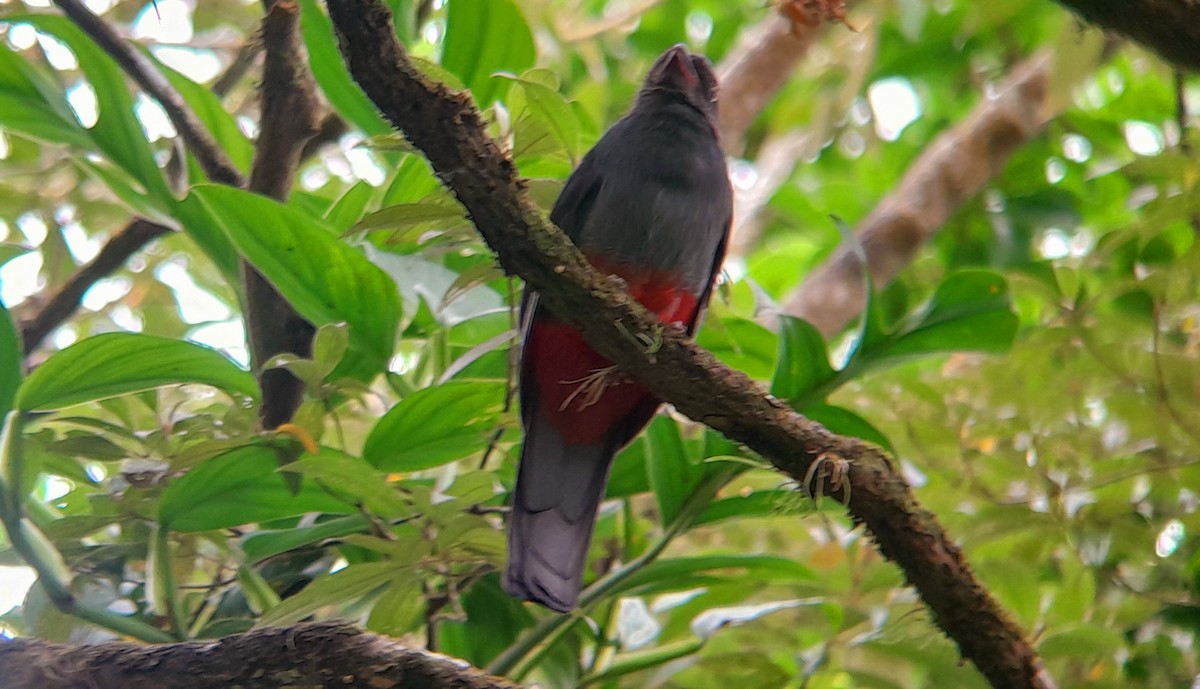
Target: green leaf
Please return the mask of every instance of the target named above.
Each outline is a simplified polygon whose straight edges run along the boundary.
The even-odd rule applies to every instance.
[[[676,590],[687,587],[686,578],[701,575],[720,575],[724,572],[733,577],[733,571],[737,572],[736,576],[750,585],[755,581],[812,582],[818,577],[807,567],[791,559],[773,556],[736,554],[732,555],[712,555],[659,559],[646,565],[620,584],[616,592],[626,592],[638,589],[640,593]]]
[[[426,601],[422,594],[419,578],[410,577],[396,577],[387,589],[378,599],[373,606],[366,625],[369,630],[390,636],[397,636],[413,630],[422,621]]]
[[[18,391],[16,405],[23,411],[55,409],[173,384],[202,383],[230,392],[257,397],[258,389],[253,376],[238,367],[221,353],[194,343],[147,335],[127,333],[108,333],[85,339],[51,356],[27,378]]]
[[[687,449],[679,433],[679,424],[668,416],[659,414],[651,423],[645,433],[649,483],[655,494],[663,523],[671,524],[682,506],[703,476],[703,468],[689,458]]]
[[[824,426],[833,433],[860,438],[876,444],[895,456],[895,448],[884,434],[862,417],[847,409],[832,405],[820,403],[808,405],[801,413]]]
[[[302,620],[320,608],[362,598],[384,585],[395,576],[396,566],[390,562],[373,562],[351,565],[315,580],[297,594],[287,599],[264,614],[257,622],[258,627],[290,624]]]
[[[927,305],[907,323],[876,346],[863,347],[861,354],[870,361],[913,357],[931,353],[953,351],[976,351],[994,353],[1007,351],[1015,337],[1019,320],[1011,307],[1007,285],[1003,277],[989,271],[963,271],[948,278],[940,285]]]
[[[246,536],[241,545],[244,554],[248,562],[256,563],[273,556],[328,539],[364,532],[371,526],[367,517],[361,514],[353,514],[348,516],[336,517],[307,527],[258,531]]]
[[[564,150],[573,161],[580,155],[580,125],[577,114],[565,97],[556,90],[557,84],[549,85],[541,74],[549,71],[542,69],[534,69],[519,78],[504,76],[518,86],[521,98],[510,96],[509,106],[519,119],[516,128],[519,132],[514,138],[514,155],[521,156]],[[534,124],[522,126],[522,122],[527,120]],[[537,138],[546,138],[544,143]]]
[[[411,504],[387,482],[387,477],[362,459],[345,454],[329,448],[322,448],[318,455],[307,455],[286,466],[287,470],[299,473],[317,481],[331,489],[346,494],[348,499],[361,504],[374,514],[390,518],[410,515],[413,511]]]
[[[502,97],[508,82],[490,78],[493,73],[504,71],[519,74],[533,65],[536,52],[533,36],[525,19],[513,0],[454,0],[449,4],[445,38],[443,44],[442,66],[459,77],[471,92],[480,108],[488,108],[493,101]]]
[[[339,241],[329,229],[310,216],[261,196],[224,186],[204,185],[193,189],[184,205],[199,205],[221,227],[243,255],[288,299],[301,315],[318,326],[345,321],[350,330],[350,352],[339,368],[342,375],[365,380],[386,369],[392,354],[401,310],[399,293],[391,279],[360,252]]]
[[[785,514],[800,514],[815,511],[815,503],[811,500],[803,499],[799,493],[793,490],[776,489],[751,492],[747,495],[737,495],[716,500],[710,503],[693,522],[693,526],[717,523],[733,519],[770,517]]]
[[[710,318],[697,336],[697,344],[708,350],[724,363],[734,369],[742,371],[753,378],[760,379],[770,378],[775,370],[779,347],[776,335],[753,320],[739,317],[726,317],[718,319]]]
[[[401,400],[378,421],[365,441],[363,456],[373,466],[389,472],[415,471],[438,466],[463,458],[484,448],[488,437],[496,425],[505,394],[503,383],[454,381],[439,386],[423,389]]]
[[[74,52],[80,66],[96,94],[99,118],[90,131],[92,139],[108,158],[120,166],[142,185],[147,192],[165,206],[174,201],[162,171],[158,166],[142,126],[135,113],[133,97],[124,73],[112,58],[66,17],[54,15],[26,15],[21,18],[64,42]]]
[[[208,87],[198,84],[182,74],[165,65],[146,50],[145,55],[153,61],[230,159],[234,166],[244,174],[248,174],[254,154],[254,146],[238,125],[234,116],[225,110],[220,98]]]
[[[21,380],[22,368],[21,355],[22,349],[18,335],[9,313],[2,303],[0,303],[0,419],[13,407],[13,403]]]
[[[262,445],[253,445],[234,450],[209,460],[184,475],[165,490],[159,503],[158,519],[166,527],[176,531],[201,531],[224,528],[313,512],[352,513],[355,508],[306,481],[296,494],[286,484],[282,473],[278,471],[278,456],[274,448]]]
[[[346,234],[384,229],[396,231],[410,231],[415,228],[423,231],[437,223],[438,227],[453,225],[465,221],[464,209],[455,201],[439,191],[417,202],[393,205],[367,215],[357,222],[348,230]]]
[[[240,565],[237,570],[237,578],[240,587],[252,612],[259,614],[276,606],[281,602],[280,597],[258,571],[249,565]]]
[[[393,130],[383,119],[374,105],[349,75],[334,38],[335,34],[332,24],[316,0],[302,0],[300,4],[303,37],[313,75],[325,96],[341,116],[351,122],[368,135],[377,135],[389,133]]]
[[[836,375],[830,363],[824,339],[818,330],[806,321],[782,314],[779,318],[780,330],[779,357],[770,388],[771,394],[796,406],[811,393]]]
[[[346,190],[325,215],[325,222],[338,233],[343,233],[362,218],[364,211],[374,192],[374,187],[364,181],[360,180]]]
[[[0,99],[5,104],[0,110],[0,125],[35,139],[52,143],[64,144],[80,149],[89,150],[95,147],[90,135],[76,120],[57,84],[48,76],[21,57],[4,43],[0,43]]]

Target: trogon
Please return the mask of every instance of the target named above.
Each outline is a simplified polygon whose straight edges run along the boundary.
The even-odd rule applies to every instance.
[[[721,266],[732,215],[732,192],[718,134],[716,78],[707,59],[678,44],[656,59],[629,112],[608,130],[569,178],[550,215],[591,262],[666,323],[679,324],[690,334],[696,329]],[[503,585],[510,594],[564,613],[576,606],[596,514],[614,456],[648,424],[661,402],[641,386],[623,377],[608,360],[595,353],[578,332],[538,304],[536,292],[525,294],[522,317],[523,344],[519,377],[520,411],[524,437],[508,528],[509,559]]]

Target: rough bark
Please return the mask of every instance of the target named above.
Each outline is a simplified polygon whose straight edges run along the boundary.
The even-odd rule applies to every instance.
[[[884,452],[855,439],[835,436],[768,395],[746,376],[728,368],[674,330],[662,326],[653,316],[586,263],[580,253],[528,200],[512,162],[488,135],[468,95],[431,83],[408,59],[395,37],[386,7],[374,0],[331,0],[327,3],[352,75],[390,121],[426,154],[439,177],[455,194],[506,270],[522,277],[538,291],[547,307],[581,332],[592,346],[681,412],[756,450],[782,471],[814,489],[843,499],[854,519],[868,527],[882,553],[899,565],[927,604],[936,622],[955,642],[996,688],[1048,687],[1035,654],[1021,632],[975,578],[964,557],[933,515],[921,507]],[[636,339],[639,333],[659,344],[651,355]]]
[[[213,689],[221,687],[253,689],[510,689],[516,686],[468,667],[465,663],[447,657],[403,647],[392,640],[336,623],[320,623],[281,628],[266,628],[212,642],[193,642],[147,646],[123,642],[81,646],[53,644],[33,639],[0,640],[0,676],[8,689]]]
[[[1046,121],[1047,83],[1051,61],[1047,54],[1039,54],[1015,68],[994,99],[984,100],[966,120],[943,134],[923,150],[894,189],[881,202],[856,228],[855,236],[865,252],[874,285],[885,285],[910,263],[918,248],[940,230],[951,214],[1001,172],[1010,155],[1041,131]],[[865,303],[866,288],[861,265],[853,248],[844,245],[806,279],[785,302],[783,313],[809,321],[827,336],[837,332],[860,313]],[[777,313],[763,314],[764,323],[773,326]]]
[[[305,146],[318,131],[319,123],[315,83],[308,66],[308,58],[301,39],[298,7],[294,2],[281,0],[271,5],[263,21],[262,34],[265,55],[261,90],[260,129],[249,185],[251,191],[282,201],[288,198]],[[258,371],[262,397],[259,415],[264,428],[271,429],[290,420],[303,399],[303,382],[284,368],[261,369],[267,361],[278,354],[289,353],[305,358],[310,357],[315,327],[297,313],[290,303],[252,266],[243,261],[244,315],[253,368]]]

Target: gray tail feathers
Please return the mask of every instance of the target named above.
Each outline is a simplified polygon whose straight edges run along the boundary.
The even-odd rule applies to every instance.
[[[598,506],[602,498],[608,472],[615,450],[609,443],[565,445],[560,432],[536,412],[527,431],[522,451],[508,528],[508,565],[503,585],[510,595],[539,603],[558,612],[568,612],[576,606]]]

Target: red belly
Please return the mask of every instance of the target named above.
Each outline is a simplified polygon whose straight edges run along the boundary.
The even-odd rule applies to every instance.
[[[525,343],[525,360],[537,388],[539,410],[563,435],[564,441],[575,444],[595,443],[602,440],[637,408],[653,400],[651,394],[615,370],[605,371],[613,364],[590,348],[577,331],[543,311],[533,325]],[[605,271],[622,275],[629,293],[666,323],[692,324],[696,313],[697,296],[676,288],[669,276],[651,275],[644,278],[630,278],[628,271]]]

